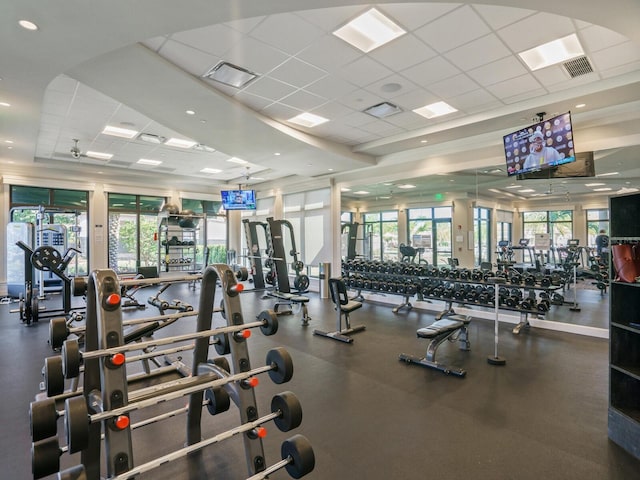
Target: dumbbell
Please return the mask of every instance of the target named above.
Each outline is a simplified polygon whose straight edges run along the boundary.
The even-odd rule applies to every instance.
[[[78,376],[80,364],[86,359],[107,357],[109,365],[120,366],[127,361],[124,353],[129,351],[142,350],[184,341],[210,337],[223,338],[225,334],[232,334],[237,342],[243,341],[250,336],[250,328],[259,327],[262,333],[267,336],[275,334],[278,328],[277,315],[266,311],[260,314],[257,321],[239,325],[235,325],[170,337],[122,345],[102,350],[93,350],[81,353],[79,347],[78,341],[74,339],[65,341],[62,348],[63,371],[65,378],[73,378]]]
[[[283,432],[287,432],[298,427],[302,421],[302,409],[299,401],[293,392],[286,391],[274,396],[271,401],[271,413],[219,434],[215,436],[188,446],[159,458],[133,468],[111,479],[127,479],[155,469],[159,466],[199,450],[207,446],[215,444],[241,433],[245,433],[256,438],[263,438],[266,434],[266,430],[262,425],[272,420],[278,429]],[[73,453],[75,448],[82,446],[80,430],[84,428],[81,417],[89,418],[85,399],[81,397],[75,397],[74,404],[71,411],[65,409],[65,415],[72,415],[78,419],[72,420],[74,432],[67,427],[67,447],[60,448],[57,437],[48,438],[34,443],[32,447],[32,460],[34,480],[59,471],[59,456],[66,451]],[[299,472],[306,474],[314,468],[314,462],[307,458],[306,462],[301,461],[297,463]],[[148,420],[124,428],[135,429],[150,424]],[[75,444],[69,443],[69,433]],[[179,413],[187,408],[170,413]],[[218,390],[224,392],[223,388]],[[168,417],[163,415],[158,417]],[[123,425],[128,422],[123,421]]]
[[[528,286],[533,286],[536,284],[536,280],[535,276],[528,274],[524,276],[524,284]]]
[[[517,285],[519,285],[520,284],[522,280],[522,276],[519,274],[515,273],[511,275],[509,279],[510,283]]]

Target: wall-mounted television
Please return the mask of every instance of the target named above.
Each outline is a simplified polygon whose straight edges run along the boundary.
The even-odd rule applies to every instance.
[[[222,205],[225,210],[256,210],[256,203],[255,190],[228,190],[226,191],[221,191]]]
[[[549,169],[520,174],[517,176],[518,180],[541,179],[569,178],[578,177],[595,177],[595,171],[594,152],[579,152],[575,154],[575,161],[573,162],[549,168]]]
[[[563,114],[544,120],[504,136],[503,141],[505,153],[507,172],[509,176],[526,174],[532,172],[541,171],[576,161],[571,120],[571,116],[569,112]]]

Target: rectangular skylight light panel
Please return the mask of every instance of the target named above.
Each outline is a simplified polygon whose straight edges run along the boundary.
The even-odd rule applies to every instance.
[[[208,168],[208,167],[201,170],[200,171],[201,173],[214,174],[221,173],[222,171],[223,170],[212,168]]]
[[[237,88],[242,88],[259,76],[257,74],[238,66],[225,62],[220,62],[202,76],[212,80]]]
[[[163,143],[167,146],[180,148],[187,149],[194,147],[198,143],[196,142],[191,140],[187,140],[175,138],[171,138],[167,140]]]
[[[153,166],[157,166],[163,163],[162,162],[162,161],[150,159],[146,159],[142,158],[135,163],[142,165]]]
[[[229,162],[243,165],[248,163],[247,161],[236,157],[232,157],[226,160]]]
[[[449,114],[458,111],[456,109],[445,102],[442,101],[427,105],[412,111],[428,119],[430,119]]]
[[[98,152],[91,151],[87,151],[85,156],[92,158],[102,160],[110,160],[113,156],[113,154]]]
[[[416,188],[416,186],[411,184],[402,184],[397,186],[399,187],[397,188],[404,189],[411,189]]]
[[[337,30],[333,32],[333,34],[362,51],[367,53],[393,40],[407,32],[373,7],[372,8]]]
[[[161,164],[163,162],[162,161],[150,159],[146,159],[142,158],[137,161],[137,164],[152,166],[157,166]]]
[[[330,120],[323,117],[309,113],[305,112],[294,117],[288,120],[289,122],[300,125],[306,127],[311,128],[326,122]]]
[[[519,53],[519,55],[531,70],[534,71],[584,55],[584,51],[576,34],[572,34],[567,36],[538,46],[529,50]]]
[[[130,139],[135,137],[139,132],[134,130],[123,128],[111,126],[107,125],[103,130],[102,133],[107,135]]]

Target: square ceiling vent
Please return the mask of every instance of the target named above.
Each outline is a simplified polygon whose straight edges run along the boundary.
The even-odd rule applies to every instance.
[[[384,118],[402,112],[401,108],[389,102],[383,102],[376,105],[370,107],[364,110],[364,113],[366,113],[377,118]]]
[[[586,56],[582,56],[563,63],[563,65],[566,70],[571,78],[575,78],[579,76],[586,75],[594,72],[594,71],[587,57]]]

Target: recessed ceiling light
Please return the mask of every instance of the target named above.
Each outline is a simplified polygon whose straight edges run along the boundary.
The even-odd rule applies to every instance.
[[[181,148],[186,149],[194,147],[198,143],[194,141],[176,138],[170,138],[163,143],[167,146]]]
[[[389,199],[392,197],[390,196],[381,196],[378,198],[383,199]]]
[[[232,157],[228,159],[225,161],[232,163],[241,164],[241,165],[249,163],[247,161],[236,157]]]
[[[594,192],[607,191],[611,191],[612,189],[613,188],[605,187],[603,188],[594,188],[593,190]]]
[[[330,121],[323,117],[306,112],[294,117],[288,120],[289,122],[310,128],[317,126],[321,124]]]
[[[587,105],[586,104],[583,103],[575,105],[575,108],[583,108]]]
[[[138,131],[124,128],[111,126],[107,125],[103,130],[102,133],[107,135],[130,139],[135,137],[139,133]]]
[[[408,184],[402,184],[397,186],[399,187],[397,188],[404,189],[411,189],[416,188],[416,185]]]
[[[8,150],[12,150],[13,148],[13,146],[8,146],[7,148]]]
[[[205,168],[201,170],[199,172],[211,174],[221,173],[222,171],[223,170],[212,168]]]
[[[18,22],[21,27],[27,30],[34,31],[38,30],[39,27],[34,23],[30,21],[26,20],[21,20]]]
[[[490,191],[494,193],[503,193],[500,190],[492,188],[489,188],[488,191]]]
[[[362,190],[358,191],[355,191],[354,194],[362,195],[369,194],[370,192]]]
[[[157,166],[161,164],[163,162],[162,161],[150,159],[146,159],[142,158],[137,161],[137,164],[152,166]]]
[[[595,176],[597,177],[601,177],[612,176],[619,175],[619,172],[611,172],[607,173],[603,173]]]
[[[187,110],[184,112],[188,115],[195,115],[196,112],[193,110]]]
[[[275,156],[279,156],[282,154],[279,152],[275,152],[274,154]]]
[[[331,172],[335,170],[332,168],[327,168],[329,169],[327,170]]]
[[[343,192],[347,192],[351,191],[351,189],[346,187],[342,187],[341,190]]]
[[[584,185],[587,187],[590,187],[601,186],[605,185],[605,183],[589,183]]]
[[[372,8],[337,30],[333,32],[333,34],[362,51],[366,53],[391,41],[407,32],[376,9]]]
[[[98,152],[91,151],[87,151],[86,154],[87,157],[103,160],[110,160],[113,156],[113,154]]]
[[[5,143],[10,144],[12,144],[15,143],[11,140],[5,140]]]
[[[533,189],[524,189],[522,190],[518,190],[518,193],[532,193],[536,191]]]
[[[370,107],[364,110],[363,112],[377,118],[383,118],[402,112],[401,108],[389,102],[383,102],[376,105]]]
[[[445,102],[441,101],[428,105],[424,106],[412,111],[428,119],[437,117],[458,111],[456,109]]]
[[[213,67],[204,74],[203,77],[237,88],[243,88],[258,77],[257,74],[241,67],[222,61]]]
[[[213,147],[210,147],[204,144],[196,144],[193,148],[194,150],[201,151],[209,153],[212,153],[216,151]]]
[[[424,139],[419,142],[423,144],[429,143],[427,142],[429,141]]]
[[[509,186],[504,187],[508,189],[520,188],[520,186],[518,185],[511,185]]]
[[[5,102],[0,102],[0,106],[6,107],[10,107],[11,105],[9,103]]]
[[[159,144],[163,143],[166,139],[166,138],[158,135],[147,133],[140,133],[142,134],[138,135],[138,139],[139,139],[146,142],[155,144]]]
[[[584,51],[575,32],[574,34],[543,44],[523,52],[519,53],[519,55],[532,72],[579,56],[584,55]]]

